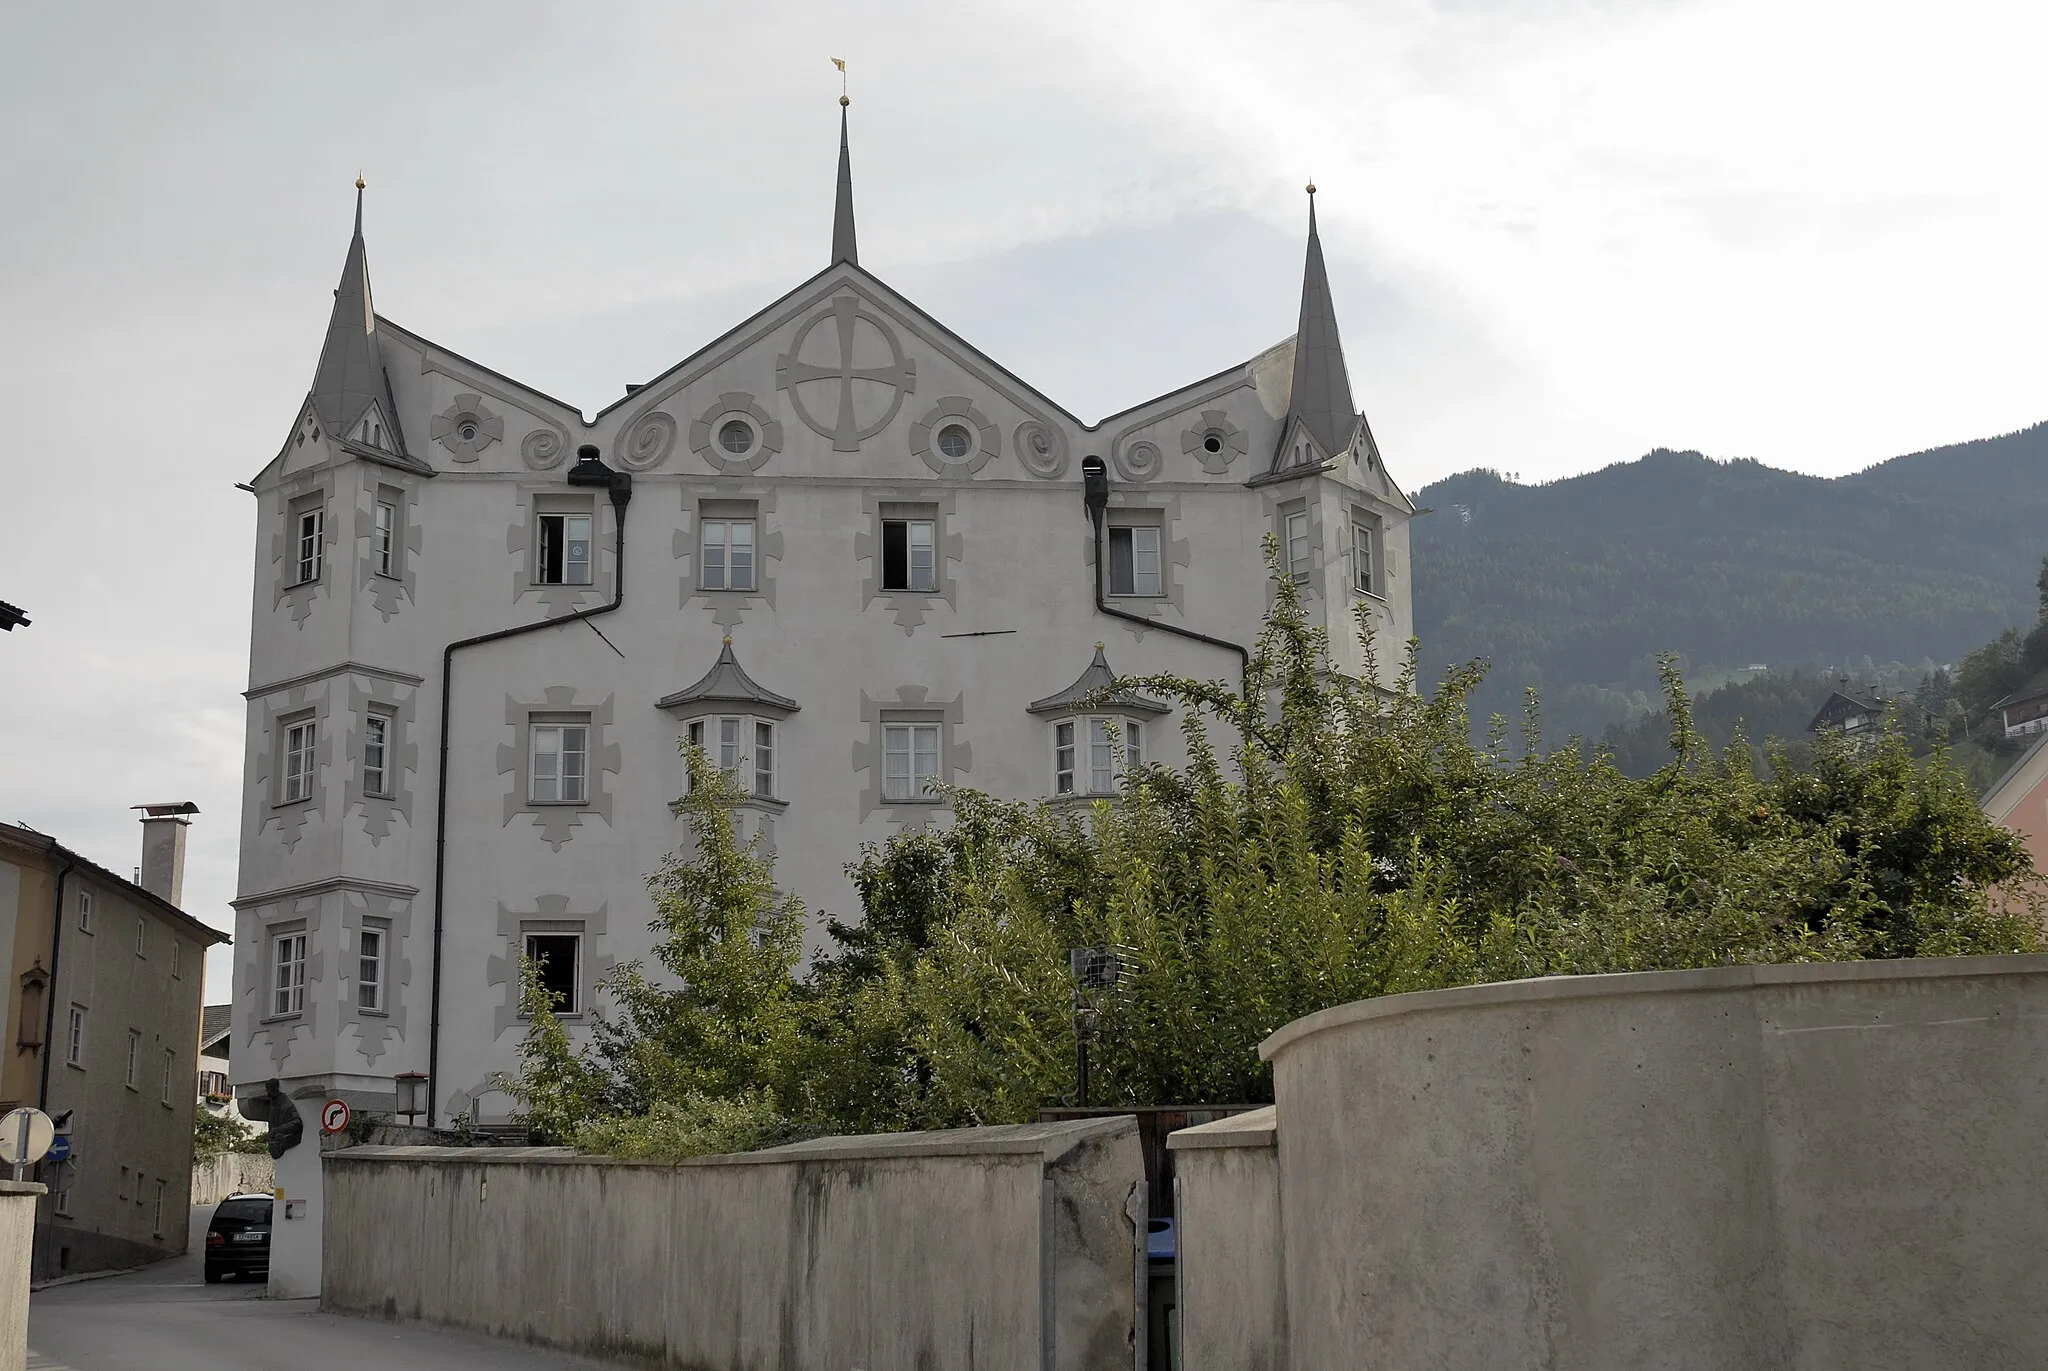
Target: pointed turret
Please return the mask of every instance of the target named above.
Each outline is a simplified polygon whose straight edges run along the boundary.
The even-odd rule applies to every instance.
[[[1297,419],[1327,456],[1334,456],[1349,448],[1359,420],[1351,393],[1315,217],[1314,186],[1311,182],[1308,239],[1295,352],[1288,429]]]
[[[842,114],[832,250],[832,263],[858,264],[851,180],[847,119],[848,98],[843,95],[840,99]]]
[[[384,374],[376,343],[375,326],[363,231],[363,181],[359,176],[354,230],[335,298],[332,315],[309,398],[326,429],[336,437],[349,437],[367,409],[382,402],[385,392]]]

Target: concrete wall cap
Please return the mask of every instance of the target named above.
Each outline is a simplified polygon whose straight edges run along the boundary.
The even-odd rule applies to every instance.
[[[1267,1106],[1207,1123],[1177,1130],[1168,1135],[1165,1146],[1172,1151],[1230,1148],[1274,1148],[1277,1143],[1277,1106]]]
[[[8,1180],[0,1180],[0,1195],[13,1195],[34,1197],[47,1194],[47,1187],[40,1183]]]
[[[1031,1156],[1052,1164],[1082,1143],[1136,1133],[1136,1117],[1124,1115],[1096,1119],[887,1134],[828,1137],[745,1153],[708,1155],[675,1161],[623,1159],[557,1147],[522,1147],[358,1146],[325,1154],[323,1162],[437,1162],[500,1165],[526,1164],[667,1167],[710,1166],[743,1166],[914,1157]]]
[[[2048,955],[2026,954],[1723,966],[1673,971],[1554,976],[1407,993],[1342,1004],[1298,1019],[1279,1028],[1258,1046],[1261,1059],[1270,1062],[1291,1046],[1327,1030],[1373,1020],[1455,1010],[1592,999],[1707,992],[1726,992],[1752,988],[1907,980],[1929,981],[2008,976],[2048,975]]]

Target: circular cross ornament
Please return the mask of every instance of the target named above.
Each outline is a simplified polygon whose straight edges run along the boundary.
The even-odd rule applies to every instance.
[[[54,1126],[50,1117],[40,1109],[21,1106],[0,1117],[0,1162],[17,1165],[29,1164],[41,1160],[47,1153],[55,1136]]]
[[[852,295],[835,298],[830,309],[812,316],[796,334],[789,352],[778,358],[777,386],[787,391],[798,417],[815,432],[832,439],[834,451],[857,452],[863,441],[878,434],[896,417],[905,396],[915,390],[915,361],[906,358],[894,333]]]
[[[321,1125],[323,1133],[330,1135],[338,1134],[347,1128],[351,1118],[350,1108],[345,1101],[338,1099],[330,1099],[324,1105],[321,1112]]]

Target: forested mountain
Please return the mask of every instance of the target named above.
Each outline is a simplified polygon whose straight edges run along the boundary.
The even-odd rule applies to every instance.
[[[1658,707],[1656,659],[1662,651],[1680,654],[1689,679],[1713,681],[1746,667],[1845,669],[1851,662],[1954,662],[2011,626],[2035,621],[2035,580],[2048,539],[2048,423],[2013,434],[1902,456],[1847,477],[1821,480],[1764,466],[1661,450],[1636,461],[1547,485],[1521,486],[1485,469],[1456,475],[1417,491],[1415,503],[1434,512],[1412,524],[1415,616],[1428,681],[1449,664],[1485,657],[1493,666],[1475,709],[1519,716],[1525,687],[1541,690],[1546,739],[1601,736],[1607,725]]]

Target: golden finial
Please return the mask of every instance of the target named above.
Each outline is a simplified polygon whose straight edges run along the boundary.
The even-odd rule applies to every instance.
[[[362,192],[366,187],[366,182],[362,175],[360,170],[355,182],[355,188]]]
[[[733,639],[729,634],[724,636],[723,641],[724,646],[729,647],[733,644]]]
[[[1099,652],[1105,650],[1105,643],[1099,639],[1095,644],[1095,649]]]
[[[1305,185],[1306,193],[1311,196],[1317,193],[1317,188],[1312,179]]]

